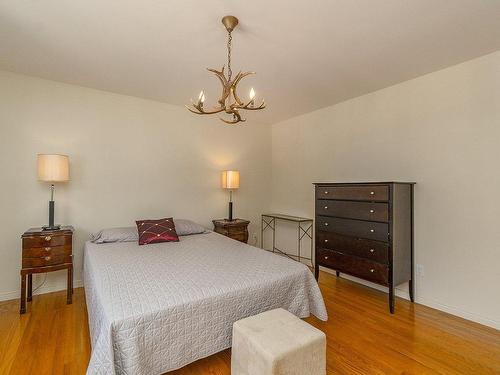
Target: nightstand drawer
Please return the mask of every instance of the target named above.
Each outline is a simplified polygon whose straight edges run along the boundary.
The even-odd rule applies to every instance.
[[[59,255],[55,256],[47,255],[48,256],[33,258],[24,258],[22,262],[23,269],[24,268],[41,267],[62,264],[67,263],[71,263],[72,259],[71,255]]]
[[[23,249],[23,258],[40,258],[48,256],[54,257],[64,255],[71,255],[72,251],[71,245],[65,245],[63,246],[58,246],[54,247],[50,246],[42,247],[27,248]]]
[[[235,240],[247,243],[248,239],[248,229],[249,221],[240,219],[236,219],[231,221],[223,219],[218,220],[213,220],[214,228],[214,232],[221,234]]]
[[[23,249],[29,248],[44,247],[52,247],[68,245],[72,245],[72,236],[65,234],[56,234],[58,235],[50,234],[45,235],[24,237],[23,238]]]

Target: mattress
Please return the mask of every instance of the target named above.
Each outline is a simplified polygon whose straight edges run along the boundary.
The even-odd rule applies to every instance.
[[[322,320],[327,320],[327,314],[320,290],[312,274],[306,266],[291,260],[225,237],[216,233],[210,233],[179,237],[181,241],[140,246],[136,242],[101,244],[86,242],[84,252],[84,281],[92,348],[87,374],[160,374],[176,369],[230,347],[232,324],[237,320],[269,310],[281,307],[300,317],[306,317],[312,314]]]

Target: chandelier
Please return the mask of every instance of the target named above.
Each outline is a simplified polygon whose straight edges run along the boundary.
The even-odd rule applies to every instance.
[[[202,89],[196,102],[191,101],[191,106],[186,106],[188,110],[196,114],[203,115],[209,115],[224,112],[232,117],[229,119],[220,118],[220,120],[228,124],[234,124],[246,121],[241,115],[239,111],[246,110],[257,110],[264,109],[266,105],[264,101],[259,105],[255,105],[255,90],[251,88],[249,94],[249,101],[245,103],[240,98],[237,93],[237,86],[242,79],[247,76],[256,72],[240,72],[233,78],[232,74],[231,63],[232,32],[238,24],[238,18],[229,15],[224,17],[222,21],[228,33],[227,50],[227,77],[225,73],[225,66],[219,71],[215,69],[206,68],[207,70],[215,74],[220,81],[222,88],[222,92],[221,96],[218,100],[218,105],[206,111],[204,107],[205,95]]]

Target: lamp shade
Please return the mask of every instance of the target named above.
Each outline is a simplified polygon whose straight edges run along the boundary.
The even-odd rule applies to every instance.
[[[69,158],[67,155],[47,154],[40,154],[37,156],[38,176],[38,180],[42,181],[51,182],[63,182],[69,180]]]
[[[227,170],[226,171],[222,171],[222,188],[229,189],[235,189],[239,188],[240,182],[240,180],[239,171],[235,171]]]

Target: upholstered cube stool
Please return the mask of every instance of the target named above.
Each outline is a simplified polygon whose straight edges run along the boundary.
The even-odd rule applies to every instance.
[[[276,309],[237,321],[233,326],[231,375],[326,375],[326,337],[324,333],[298,318],[284,309]]]

